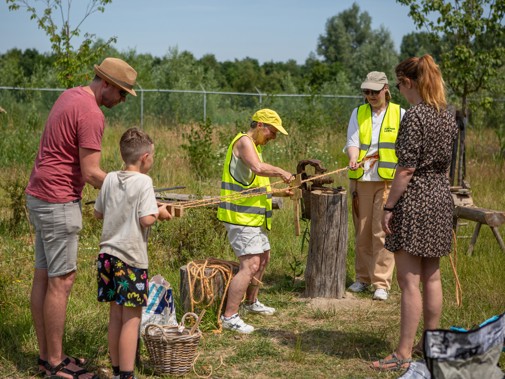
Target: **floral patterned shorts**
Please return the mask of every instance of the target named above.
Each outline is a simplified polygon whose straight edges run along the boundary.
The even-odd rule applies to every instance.
[[[96,263],[97,265],[98,296],[97,298],[99,302],[110,302],[114,301],[119,305],[127,307],[147,306],[148,282],[148,270],[132,267],[127,264],[120,259],[111,255],[104,253],[99,253]]]

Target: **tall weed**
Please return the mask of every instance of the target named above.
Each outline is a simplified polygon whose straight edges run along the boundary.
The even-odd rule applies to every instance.
[[[195,126],[191,126],[191,130],[188,132],[183,132],[183,137],[187,142],[180,146],[187,152],[192,172],[196,178],[201,179],[215,176],[218,172],[218,156],[215,154],[212,143],[213,139],[213,129],[210,119],[208,119],[204,122],[200,122]]]

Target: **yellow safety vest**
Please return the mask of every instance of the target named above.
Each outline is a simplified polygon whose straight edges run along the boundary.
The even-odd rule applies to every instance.
[[[223,198],[219,205],[217,214],[218,220],[232,224],[248,226],[261,226],[265,224],[267,230],[271,230],[272,204],[272,195],[264,192],[270,192],[270,178],[252,174],[252,181],[249,183],[242,183],[235,179],[230,171],[230,167],[233,151],[233,147],[237,140],[245,136],[249,138],[246,133],[239,133],[232,141],[229,146],[224,164],[220,194]],[[250,189],[258,188],[257,192],[260,193],[256,196],[246,197],[235,199],[226,198],[226,196],[241,194],[240,192],[248,190],[245,196],[255,192]],[[260,161],[262,161],[261,147],[254,145]]]
[[[392,180],[394,177],[398,160],[395,151],[395,144],[401,119],[401,110],[399,104],[389,103],[380,129],[378,148],[379,159],[378,164],[378,175],[385,180]],[[360,151],[358,158],[358,163],[362,161],[370,148],[372,136],[372,110],[370,104],[363,104],[358,108],[357,117],[359,128]],[[365,171],[361,167],[355,170],[349,170],[348,175],[350,179],[358,179],[362,177]]]

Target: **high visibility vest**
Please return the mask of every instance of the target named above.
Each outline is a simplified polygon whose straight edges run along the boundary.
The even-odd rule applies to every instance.
[[[378,149],[379,161],[375,164],[378,164],[378,175],[385,180],[392,180],[394,177],[398,160],[395,150],[395,145],[401,119],[401,110],[399,104],[389,103],[382,123],[379,136]],[[358,163],[362,161],[370,148],[372,136],[372,109],[370,104],[363,104],[358,108],[357,117],[359,128],[359,132],[360,150],[358,158]],[[350,179],[358,179],[362,177],[364,173],[364,169],[360,167],[357,170],[348,170],[348,175]]]
[[[253,174],[251,183],[242,183],[235,179],[232,174],[230,168],[234,145],[238,139],[245,136],[249,138],[246,133],[239,133],[232,141],[228,149],[224,165],[220,193],[223,198],[219,205],[217,214],[218,220],[232,224],[248,226],[260,226],[265,225],[267,230],[271,230],[272,204],[272,195],[265,192],[270,192],[270,178],[264,177]],[[226,198],[226,196],[230,196],[239,195],[242,191],[247,191],[244,196],[257,192],[257,196],[237,198]],[[254,144],[256,152],[262,163],[261,147]],[[257,191],[252,190],[257,187]]]

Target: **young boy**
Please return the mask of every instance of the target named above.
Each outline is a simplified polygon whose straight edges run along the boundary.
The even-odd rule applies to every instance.
[[[153,165],[154,147],[152,140],[147,134],[135,128],[130,128],[122,136],[120,142],[120,152],[125,165],[124,170],[109,173],[106,177],[95,204],[95,216],[103,221],[103,228],[100,245],[101,249],[97,260],[98,282],[98,302],[110,302],[110,315],[108,331],[109,352],[113,369],[114,379],[134,379],[134,367],[138,335],[142,306],[146,306],[148,289],[148,267],[147,240],[149,227],[158,219],[169,220],[171,216],[164,205],[157,204],[151,178],[146,175]]]

